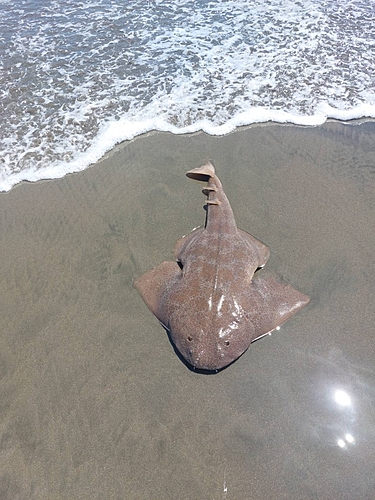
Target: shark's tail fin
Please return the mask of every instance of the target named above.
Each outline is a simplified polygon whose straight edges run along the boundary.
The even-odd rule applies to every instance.
[[[199,181],[208,182],[209,178],[215,176],[215,169],[213,164],[209,161],[204,165],[191,170],[186,173],[187,177],[194,179]]]

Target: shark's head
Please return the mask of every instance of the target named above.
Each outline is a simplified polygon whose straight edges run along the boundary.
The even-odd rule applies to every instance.
[[[250,345],[249,335],[242,335],[240,329],[235,329],[227,328],[226,331],[219,329],[213,324],[212,327],[215,331],[205,328],[198,324],[193,320],[189,318],[185,323],[180,317],[177,325],[172,324],[170,330],[170,336],[175,346],[180,354],[190,366],[200,370],[217,371],[227,366],[237,359]]]

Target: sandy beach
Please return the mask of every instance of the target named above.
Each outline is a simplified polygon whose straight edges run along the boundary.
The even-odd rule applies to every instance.
[[[331,122],[312,128],[270,124],[242,129],[223,137],[153,133],[122,144],[91,168],[59,180],[25,183],[0,196],[1,265],[0,270],[0,500],[49,500],[53,499],[142,500],[373,500],[375,496],[375,310],[374,306],[375,284],[375,122],[351,125]],[[207,376],[192,372],[177,358],[166,334],[133,287],[133,280],[164,260],[172,260],[176,240],[204,222],[202,184],[186,178],[185,171],[213,160],[235,214],[238,226],[265,242],[272,251],[267,267],[311,297],[311,303],[272,335],[254,343],[238,361],[217,375]]]

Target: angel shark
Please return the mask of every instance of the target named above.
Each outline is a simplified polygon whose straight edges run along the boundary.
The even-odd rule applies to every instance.
[[[175,249],[176,262],[165,261],[136,280],[135,286],[151,311],[169,332],[170,337],[176,348],[190,366],[202,370],[217,371],[232,363],[246,351],[252,342],[274,330],[309,302],[309,298],[274,276],[261,270],[265,266],[270,254],[269,248],[251,235],[237,227],[231,207],[212,163],[208,163],[186,173],[189,178],[209,183],[202,191],[207,197],[205,225],[178,240]]]

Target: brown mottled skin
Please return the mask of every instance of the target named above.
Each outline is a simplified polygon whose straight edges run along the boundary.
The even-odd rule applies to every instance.
[[[276,278],[261,271],[254,273],[265,265],[269,256],[269,249],[255,238],[237,227],[232,210],[213,165],[209,162],[204,166],[191,170],[186,174],[189,178],[209,182],[203,192],[207,197],[207,211],[205,227],[197,229],[178,241],[175,248],[176,262],[164,262],[138,279],[134,284],[149,308],[168,330],[177,349],[189,364],[198,369],[214,371],[225,367],[243,354],[254,340],[272,331],[309,302],[309,298]]]

